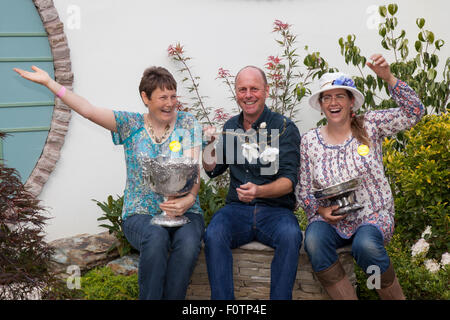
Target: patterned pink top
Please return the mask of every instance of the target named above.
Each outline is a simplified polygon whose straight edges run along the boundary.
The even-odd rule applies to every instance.
[[[371,141],[370,152],[365,156],[358,154],[357,149],[361,143],[351,135],[344,143],[337,145],[330,145],[325,142],[320,132],[320,128],[313,129],[304,134],[301,141],[301,156],[299,178],[296,193],[299,204],[306,212],[309,224],[315,221],[324,221],[322,217],[316,213],[319,205],[327,206],[326,202],[317,201],[311,191],[313,187],[320,189],[357,177],[362,177],[362,184],[355,192],[358,203],[363,204],[364,208],[349,214],[337,224],[333,226],[341,237],[350,238],[360,225],[373,224],[383,233],[385,243],[390,242],[394,229],[394,201],[388,181],[384,173],[382,158],[382,141],[387,137],[414,126],[424,114],[424,107],[415,92],[404,82],[399,80],[394,88],[389,87],[390,94],[399,107],[390,109],[370,111],[365,114],[364,124]]]

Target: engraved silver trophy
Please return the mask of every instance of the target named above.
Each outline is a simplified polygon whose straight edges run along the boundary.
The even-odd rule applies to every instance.
[[[331,214],[334,216],[343,215],[350,212],[358,210],[364,207],[364,206],[356,202],[355,191],[361,184],[361,178],[354,178],[319,190],[315,190],[313,193],[317,200],[323,200],[328,199],[330,202],[330,206],[338,205],[340,207]]]
[[[183,158],[174,158],[163,156],[159,156],[155,158],[151,158],[147,156],[138,157],[143,169],[143,175],[144,181],[153,192],[163,195],[165,201],[170,197],[175,197],[182,196],[188,193],[198,181],[198,163],[191,158],[181,157]],[[175,217],[168,216],[164,211],[162,213],[153,217],[151,221],[152,224],[168,227],[178,227],[190,222],[189,218],[183,215]]]

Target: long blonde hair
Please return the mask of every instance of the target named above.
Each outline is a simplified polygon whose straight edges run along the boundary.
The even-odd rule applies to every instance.
[[[364,115],[356,115],[352,110],[351,117],[351,127],[352,135],[361,143],[369,146],[370,144],[370,140],[368,136],[368,134],[364,126]],[[350,99],[354,98],[352,91],[346,90],[347,94],[348,95]]]
[[[351,127],[352,135],[361,143],[369,146],[370,144],[370,140],[368,136],[367,132],[364,126],[364,115],[352,116],[351,123]]]

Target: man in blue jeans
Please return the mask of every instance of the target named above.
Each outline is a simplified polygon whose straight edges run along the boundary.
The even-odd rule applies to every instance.
[[[235,80],[236,100],[242,111],[239,115],[234,116],[225,123],[221,136],[215,149],[213,145],[215,131],[213,127],[206,128],[205,135],[213,137],[203,152],[203,167],[210,178],[216,177],[230,168],[230,184],[225,206],[214,215],[205,233],[205,251],[208,273],[211,289],[211,299],[234,299],[233,270],[232,249],[255,240],[272,247],[275,251],[271,266],[271,280],[270,299],[292,299],[292,292],[297,270],[299,254],[302,241],[302,234],[297,220],[293,212],[297,200],[294,194],[300,158],[300,134],[295,124],[287,118],[270,110],[264,103],[269,94],[269,88],[265,74],[262,70],[253,66],[247,66],[238,73]]]

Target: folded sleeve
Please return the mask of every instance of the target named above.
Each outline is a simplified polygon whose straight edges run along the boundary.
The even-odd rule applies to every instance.
[[[393,100],[395,101],[398,106],[397,108],[393,108],[381,110],[376,110],[366,113],[365,120],[367,127],[371,134],[373,136],[378,139],[393,135],[399,132],[410,128],[416,124],[422,117],[425,111],[423,105],[415,91],[404,82],[399,79],[394,87],[389,86],[389,91]]]
[[[138,130],[143,126],[143,115],[139,113],[128,112],[124,111],[114,111],[114,114],[116,122],[117,132],[111,131],[112,138],[114,145],[119,145],[124,144],[126,140],[134,134]]]
[[[294,122],[288,121],[286,125],[285,131],[280,133],[279,150],[279,169],[277,173],[277,179],[283,177],[290,179],[292,182],[294,190],[298,182],[298,171],[300,163],[300,149],[301,137],[298,129]]]

